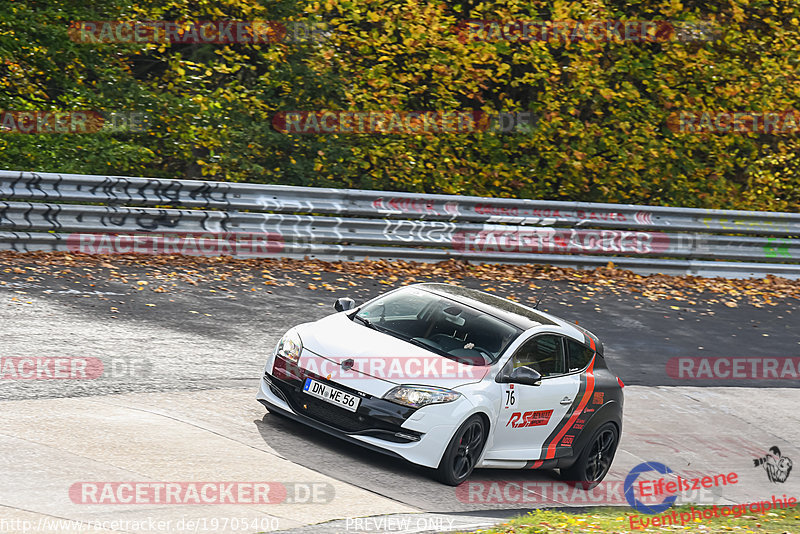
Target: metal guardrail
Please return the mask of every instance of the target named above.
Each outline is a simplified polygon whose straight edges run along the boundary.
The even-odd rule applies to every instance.
[[[331,261],[370,258],[406,259],[433,261],[455,258],[478,262],[536,263],[589,268],[609,263],[638,271],[727,276],[761,276],[769,274],[800,278],[800,214],[509,199],[198,181],[0,171],[0,216],[0,248],[22,251],[63,250],[91,253],[145,253],[226,254],[245,257],[312,257]]]

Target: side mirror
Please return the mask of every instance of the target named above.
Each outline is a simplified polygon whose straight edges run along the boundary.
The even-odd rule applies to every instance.
[[[336,300],[334,304],[334,309],[338,312],[346,311],[355,308],[355,301],[350,298],[344,297]]]
[[[541,385],[542,376],[539,372],[527,366],[516,367],[509,375],[502,376],[501,383],[516,383],[526,385],[537,386]]]

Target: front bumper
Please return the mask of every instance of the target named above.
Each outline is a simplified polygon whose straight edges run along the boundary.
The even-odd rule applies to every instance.
[[[281,407],[275,404],[265,396],[260,393],[257,398],[271,413],[277,413],[307,425],[318,430],[349,442],[357,444],[378,452],[403,459],[403,457],[393,451],[372,445],[356,439],[314,419],[295,413],[286,406]],[[262,380],[262,391],[264,385]]]
[[[424,434],[416,431],[405,429],[401,427],[416,410],[365,394],[326,380],[310,373],[304,374],[301,380],[287,380],[265,373],[263,381],[267,383],[271,392],[282,400],[295,414],[299,414],[323,424],[338,432],[354,436],[369,436],[396,443],[406,443],[419,441]],[[356,413],[304,393],[302,388],[305,378],[312,378],[317,381],[325,383],[359,397],[360,403]]]
[[[462,398],[452,403],[432,405],[417,409],[402,406],[347,387],[301,369],[300,375],[295,377],[283,376],[279,378],[266,371],[262,377],[257,398],[268,410],[278,412],[323,432],[380,452],[405,459],[413,463],[432,468],[437,467],[446,448],[456,429],[472,410],[469,402]],[[361,403],[355,413],[303,393],[302,386],[306,377],[321,381],[359,396]]]

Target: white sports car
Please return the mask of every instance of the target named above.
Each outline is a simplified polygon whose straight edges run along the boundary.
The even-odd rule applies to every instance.
[[[563,478],[589,488],[600,482],[609,470],[621,433],[623,398],[621,381],[607,368],[601,342],[588,331],[546,313],[487,293],[446,284],[426,283],[399,288],[355,308],[352,299],[340,298],[334,306],[338,312],[318,321],[299,325],[287,331],[268,359],[257,397],[270,411],[296,419],[323,432],[435,469],[438,480],[454,486],[466,480],[474,468],[560,469]]]

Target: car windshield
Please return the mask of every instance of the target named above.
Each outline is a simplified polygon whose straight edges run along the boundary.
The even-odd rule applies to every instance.
[[[360,308],[353,318],[367,326],[428,349],[438,354],[468,365],[489,365],[496,362],[506,348],[522,331],[518,328],[483,312],[433,293],[415,288],[405,288],[386,295]]]

